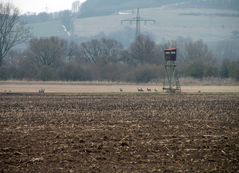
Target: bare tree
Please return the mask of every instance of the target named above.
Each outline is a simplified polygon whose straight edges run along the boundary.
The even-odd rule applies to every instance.
[[[82,53],[84,58],[91,62],[96,63],[101,63],[106,64],[110,62],[116,62],[120,60],[120,56],[123,49],[123,46],[118,42],[114,40],[110,39],[102,39],[100,40],[93,40],[81,44],[80,49]]]
[[[185,44],[185,58],[184,64],[185,62],[185,68],[184,70],[186,71],[187,75],[198,78],[206,77],[217,76],[217,62],[212,52],[209,50],[207,45],[201,40],[193,42],[190,42]]]
[[[19,19],[19,10],[12,5],[13,4],[0,2],[0,66],[1,66],[3,58],[5,57],[10,50],[12,48],[18,44],[19,44],[25,41],[29,38],[30,34],[29,29],[24,27],[20,22]]]
[[[159,57],[157,57],[156,52],[156,46],[155,42],[148,37],[149,36],[139,35],[136,40],[131,45],[129,49],[129,53],[132,61],[136,61],[134,63],[138,64],[139,63],[151,63],[153,64],[158,62],[159,61]]]
[[[100,51],[99,47],[100,43],[99,41],[94,39],[95,40],[92,40],[88,42],[82,43],[80,47],[82,53],[84,58],[88,60],[90,62],[96,63],[96,58],[100,56]]]
[[[63,26],[67,31],[70,37],[70,33],[72,33],[73,29],[73,24],[71,11],[69,10],[64,10],[66,11],[59,12],[59,14],[60,20]]]
[[[28,50],[27,49],[28,53],[27,56],[38,66],[58,66],[63,62],[65,54],[66,48],[66,41],[57,37],[49,37],[51,38],[46,38],[34,39],[30,40],[30,44]]]

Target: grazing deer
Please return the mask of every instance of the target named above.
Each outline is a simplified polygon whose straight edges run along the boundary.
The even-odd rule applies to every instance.
[[[41,88],[38,92],[39,95],[44,95],[45,93],[45,89],[43,89]]]
[[[137,88],[138,92],[142,92],[145,91],[141,88]]]
[[[120,88],[120,92],[123,92],[123,90],[124,89]]]
[[[11,90],[4,90],[4,93],[9,94],[13,93],[12,92]]]
[[[158,92],[158,90],[156,89],[153,90],[156,92]]]
[[[149,88],[146,89],[148,90],[146,91],[151,92],[151,89]]]

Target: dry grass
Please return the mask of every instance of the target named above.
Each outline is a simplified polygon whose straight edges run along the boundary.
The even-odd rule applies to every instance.
[[[151,92],[162,92],[162,84],[137,84],[123,83],[101,82],[42,82],[12,81],[5,82],[0,82],[0,93],[7,93],[11,92],[16,93],[35,93],[44,88],[46,93],[108,93],[127,92],[131,93],[134,92],[138,92],[137,88],[142,88],[146,92],[150,92],[146,90],[151,88]],[[204,85],[200,86],[194,85],[189,85],[185,86],[182,86],[182,91],[185,93],[239,93],[239,85],[234,85],[230,86],[228,85],[224,86],[222,85],[218,86],[214,85]],[[122,89],[122,91],[119,90]]]
[[[182,91],[186,93],[200,93],[198,92],[203,93],[238,93],[239,91],[239,86],[184,86],[183,88],[182,86]]]

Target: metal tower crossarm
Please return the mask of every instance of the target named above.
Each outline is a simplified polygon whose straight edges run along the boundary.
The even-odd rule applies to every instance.
[[[137,13],[136,17],[128,19],[122,20],[121,19],[121,24],[126,23],[126,22],[132,24],[132,23],[136,23],[136,38],[140,35],[141,29],[141,22],[145,22],[143,23],[146,24],[149,22],[156,23],[156,21],[152,19],[147,19],[140,17],[140,11],[138,7],[137,9]]]

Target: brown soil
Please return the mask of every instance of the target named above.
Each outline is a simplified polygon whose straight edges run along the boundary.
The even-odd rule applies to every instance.
[[[58,95],[49,95],[41,96],[25,94],[0,94],[0,172],[14,172],[18,173],[37,172],[111,172],[172,172],[238,172],[239,168],[239,95],[205,95],[201,94],[193,95],[182,95],[136,94],[80,95],[76,96]]]

